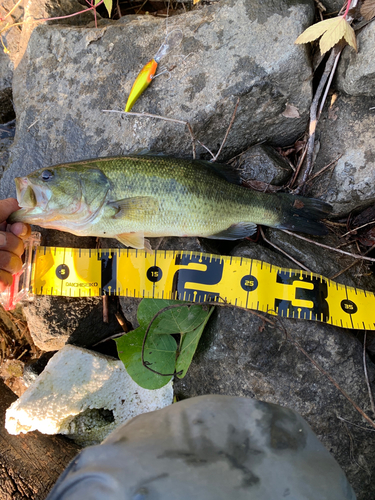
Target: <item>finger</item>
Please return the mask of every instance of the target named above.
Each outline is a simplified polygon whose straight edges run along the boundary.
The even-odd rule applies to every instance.
[[[29,224],[25,224],[20,222],[18,222],[8,226],[7,230],[9,230],[15,235],[23,239],[28,237],[31,233],[31,227]]]
[[[0,293],[5,292],[3,291],[7,288],[6,287],[11,285],[13,280],[12,274],[3,270],[0,270]]]
[[[14,254],[10,252],[6,251],[0,251],[0,270],[6,271],[12,274],[13,274],[21,270],[22,266],[22,262],[21,258]]]
[[[17,200],[13,198],[9,198],[4,200],[0,200],[0,223],[6,221],[10,214],[18,210],[19,206]]]
[[[1,250],[13,253],[19,257],[23,254],[24,250],[24,245],[22,240],[13,234],[9,232],[0,232],[0,250]]]

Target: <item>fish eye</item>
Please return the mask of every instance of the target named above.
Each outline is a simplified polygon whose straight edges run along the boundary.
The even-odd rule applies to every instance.
[[[54,174],[49,170],[44,170],[41,175],[41,177],[43,181],[48,181],[53,178]]]

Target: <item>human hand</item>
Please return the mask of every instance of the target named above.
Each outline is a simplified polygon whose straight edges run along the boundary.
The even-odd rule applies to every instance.
[[[22,262],[21,257],[24,251],[24,247],[22,239],[28,237],[31,232],[30,225],[18,222],[10,225],[5,222],[10,214],[19,209],[17,200],[13,198],[9,198],[4,200],[0,200],[0,293],[4,291],[7,286],[12,284],[12,275],[22,269]]]

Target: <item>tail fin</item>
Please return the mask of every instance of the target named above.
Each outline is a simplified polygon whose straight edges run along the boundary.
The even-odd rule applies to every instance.
[[[313,235],[325,235],[328,231],[321,219],[326,218],[332,210],[332,206],[318,199],[307,198],[300,196],[295,196],[283,193],[277,194],[280,198],[282,209],[282,222],[276,227],[280,229],[286,229]]]

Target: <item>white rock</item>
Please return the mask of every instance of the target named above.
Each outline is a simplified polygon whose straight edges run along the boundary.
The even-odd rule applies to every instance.
[[[64,434],[84,445],[99,443],[118,425],[137,415],[159,409],[171,404],[173,400],[173,390],[171,382],[159,390],[146,390],[137,385],[128,374],[122,362],[88,350],[70,345],[66,345],[51,359],[42,373],[26,392],[7,409],[5,427],[10,434],[25,433],[36,430],[46,434]]]

